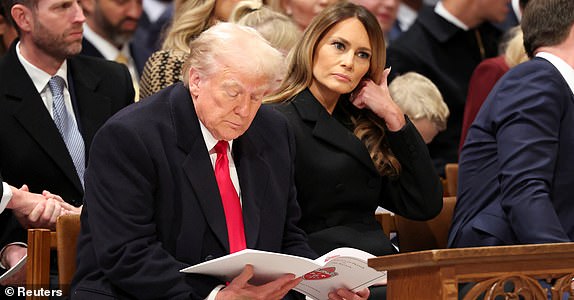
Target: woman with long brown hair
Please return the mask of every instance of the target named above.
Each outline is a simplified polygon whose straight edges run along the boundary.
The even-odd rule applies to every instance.
[[[291,123],[296,139],[295,177],[299,202],[303,212],[300,225],[308,234],[311,247],[320,254],[342,246],[358,248],[378,256],[397,252],[374,217],[375,209],[380,206],[411,219],[426,220],[436,216],[442,208],[442,185],[435,171],[425,144],[415,127],[390,97],[387,86],[388,69],[384,71],[385,61],[385,47],[383,34],[376,18],[366,8],[350,3],[342,2],[327,8],[314,19],[290,54],[287,75],[278,91],[266,99],[267,103],[277,103],[276,108],[284,114]]]

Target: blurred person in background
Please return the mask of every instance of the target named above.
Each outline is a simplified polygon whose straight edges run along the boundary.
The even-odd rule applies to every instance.
[[[181,2],[177,2],[175,6],[173,22],[167,31],[165,39],[162,45],[162,49],[152,54],[146,62],[141,76],[140,85],[140,98],[145,98],[168,86],[180,81],[182,77],[182,68],[189,54],[189,43],[204,31],[220,21],[228,21],[234,7],[241,0],[182,0]]]

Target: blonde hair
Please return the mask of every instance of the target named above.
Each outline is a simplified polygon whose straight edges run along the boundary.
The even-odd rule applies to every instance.
[[[173,50],[186,53],[189,52],[189,43],[194,39],[202,32],[213,25],[215,21],[213,16],[214,14],[216,0],[186,0],[177,2],[172,25],[170,26],[162,46],[162,50]]]
[[[423,75],[413,72],[408,72],[395,78],[389,85],[389,91],[391,96],[394,101],[410,119],[414,120],[427,119],[433,123],[437,130],[442,131],[446,129],[447,121],[449,114],[449,110],[439,90],[433,82]]]
[[[504,51],[504,55],[505,61],[510,69],[511,68],[529,59],[526,53],[523,42],[523,33],[519,25],[515,27],[510,29],[509,34],[511,37],[506,44],[506,48]]]
[[[283,72],[278,72],[278,70],[284,70],[284,62],[283,55],[276,49],[271,46],[255,29],[237,24],[225,22],[221,22],[209,28],[191,42],[189,57],[184,67],[183,80],[185,86],[189,86],[189,72],[191,67],[202,76],[210,76],[217,72],[228,63],[232,63],[243,66],[248,65],[250,71],[263,76],[268,79],[270,87],[277,84],[277,78],[283,75]],[[239,52],[237,49],[238,45],[247,45],[246,41],[249,41],[248,47]]]
[[[364,7],[344,1],[328,7],[316,16],[304,32],[302,37],[288,55],[289,65],[287,69],[287,75],[276,93],[266,98],[265,102],[272,103],[288,101],[305,89],[309,87],[313,79],[313,57],[318,44],[325,34],[334,26],[340,22],[352,18],[356,18],[363,24],[370,40],[372,51],[370,62],[370,67],[365,77],[380,85],[385,64],[385,44],[382,31],[376,18]],[[354,133],[365,145],[377,170],[383,175],[394,177],[400,173],[400,164],[391,151],[385,136],[385,128],[384,121],[370,111],[362,110],[351,116],[354,127]],[[348,101],[349,95],[343,95],[339,101]]]
[[[273,10],[267,6],[263,5],[260,1],[250,0],[252,1],[242,1],[237,4],[230,17],[229,21],[256,29],[264,38],[268,40],[273,47],[287,54],[294,46],[300,38],[302,33],[294,22],[290,18],[283,14]]]

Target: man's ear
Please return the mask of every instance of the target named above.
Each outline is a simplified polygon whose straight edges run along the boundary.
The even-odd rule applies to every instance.
[[[14,21],[19,28],[23,32],[31,32],[34,26],[33,16],[33,12],[27,7],[21,4],[14,4],[11,9],[11,14]]]
[[[192,96],[195,99],[199,93],[200,88],[199,86],[201,79],[199,73],[194,68],[190,68],[189,73],[189,89]]]

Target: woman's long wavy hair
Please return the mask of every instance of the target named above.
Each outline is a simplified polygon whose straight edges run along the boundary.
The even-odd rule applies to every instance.
[[[168,30],[164,41],[162,47],[163,50],[173,50],[188,53],[189,51],[189,43],[194,39],[202,32],[214,25],[215,21],[213,16],[215,8],[216,0],[182,0],[176,2],[174,13],[173,22]]]
[[[365,77],[380,85],[385,64],[385,44],[382,31],[375,17],[364,7],[343,1],[328,7],[316,16],[304,32],[303,36],[288,55],[289,64],[286,76],[277,92],[267,98],[265,103],[275,103],[289,101],[296,95],[311,85],[313,78],[313,59],[318,43],[331,28],[340,22],[350,18],[357,18],[364,26],[369,37],[372,51],[370,62],[370,68]],[[392,152],[385,137],[386,127],[384,121],[369,110],[365,109],[356,114],[350,114],[354,127],[354,133],[365,145],[377,169],[383,176],[396,177],[400,172],[400,164]],[[341,100],[348,101],[349,95],[342,95]]]

